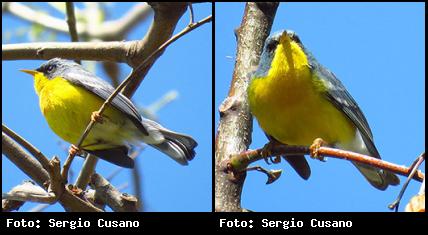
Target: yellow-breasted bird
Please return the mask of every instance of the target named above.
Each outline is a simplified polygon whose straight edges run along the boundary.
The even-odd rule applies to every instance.
[[[334,74],[322,66],[304,46],[299,38],[293,31],[283,30],[272,35],[265,42],[258,68],[252,75],[252,79],[248,88],[248,96],[251,113],[256,117],[260,126],[271,141],[275,140],[284,144],[297,145],[311,145],[315,139],[320,138],[332,145],[344,149],[380,158],[379,153],[375,146],[369,125],[364,115],[353,98]],[[395,174],[365,164],[352,162],[368,181],[377,189],[384,190],[390,185],[399,185],[399,179]],[[283,156],[303,179],[308,179],[310,175],[310,169],[306,160],[303,156]]]
[[[48,61],[35,70],[20,70],[34,76],[34,86],[39,99],[40,108],[50,128],[60,137],[69,143],[76,144],[91,119],[91,114],[99,109],[108,97],[113,93],[114,89],[111,85],[86,70],[80,65],[74,62],[57,58]],[[134,160],[128,156],[128,146],[144,142],[161,151],[182,165],[187,165],[189,161],[193,159],[195,155],[194,149],[198,144],[192,137],[169,130],[154,121],[141,117],[133,103],[126,97],[119,93],[112,101],[103,114],[101,123],[97,123],[89,133],[81,146],[82,150],[117,165],[128,168],[133,168]]]

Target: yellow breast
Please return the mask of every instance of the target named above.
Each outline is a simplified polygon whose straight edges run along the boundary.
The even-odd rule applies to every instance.
[[[91,113],[99,109],[104,101],[101,98],[81,87],[76,86],[61,78],[55,78],[50,80],[36,82],[36,90],[39,95],[39,102],[40,108],[50,127],[59,137],[70,143],[76,144],[86,127],[90,121]],[[119,130],[130,122],[114,108],[108,107],[103,115],[104,124],[97,124],[85,140],[83,146],[92,145],[85,149],[101,149],[106,147],[103,144],[93,145],[101,140],[110,146],[115,144],[120,145],[128,138],[121,136],[127,133]]]
[[[322,138],[331,144],[339,142],[349,141],[355,136],[355,129],[346,116],[324,97],[323,93],[326,89],[320,80],[315,77],[310,68],[306,57],[304,53],[295,42],[278,44],[270,69],[265,77],[254,78],[249,86],[248,93],[250,108],[252,113],[256,118],[264,131],[282,143],[300,145],[310,145],[315,138]]]

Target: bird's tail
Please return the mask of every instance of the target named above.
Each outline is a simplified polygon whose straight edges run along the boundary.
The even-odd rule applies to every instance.
[[[197,143],[192,137],[165,129],[160,129],[161,133],[163,134],[165,139],[162,143],[156,144],[149,144],[153,147],[164,153],[182,165],[188,165],[188,161],[192,160],[194,158],[195,154],[194,148],[197,146]]]
[[[394,174],[388,171],[379,169],[375,167],[360,163],[353,162],[353,163],[357,168],[370,183],[372,185],[378,189],[380,190],[384,190],[390,185],[398,185],[400,182],[399,178]]]

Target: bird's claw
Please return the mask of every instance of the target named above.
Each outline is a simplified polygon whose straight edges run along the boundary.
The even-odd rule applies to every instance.
[[[73,156],[77,155],[81,155],[83,153],[77,146],[73,145],[71,145],[69,149],[69,155]]]
[[[271,149],[275,143],[273,142],[268,142],[263,148],[261,152],[261,155],[266,163],[266,164],[270,165],[271,163],[275,164],[280,163],[281,159],[281,157],[279,156],[272,156],[272,152]]]
[[[103,123],[103,118],[98,111],[96,111],[92,113],[91,116],[91,120],[94,122]]]
[[[324,146],[322,145],[327,145],[327,142],[320,138],[316,138],[313,143],[310,147],[310,154],[311,158],[317,159],[324,162],[326,161],[324,156],[321,156],[318,152],[320,147]]]

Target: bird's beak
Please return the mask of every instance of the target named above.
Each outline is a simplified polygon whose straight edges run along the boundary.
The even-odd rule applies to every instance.
[[[288,34],[286,33],[288,32],[284,32],[281,36],[280,39],[280,43],[285,43],[283,42],[290,41],[291,40]]]
[[[31,75],[34,76],[38,73],[39,73],[39,72],[35,70],[31,70],[21,69],[20,71]]]

